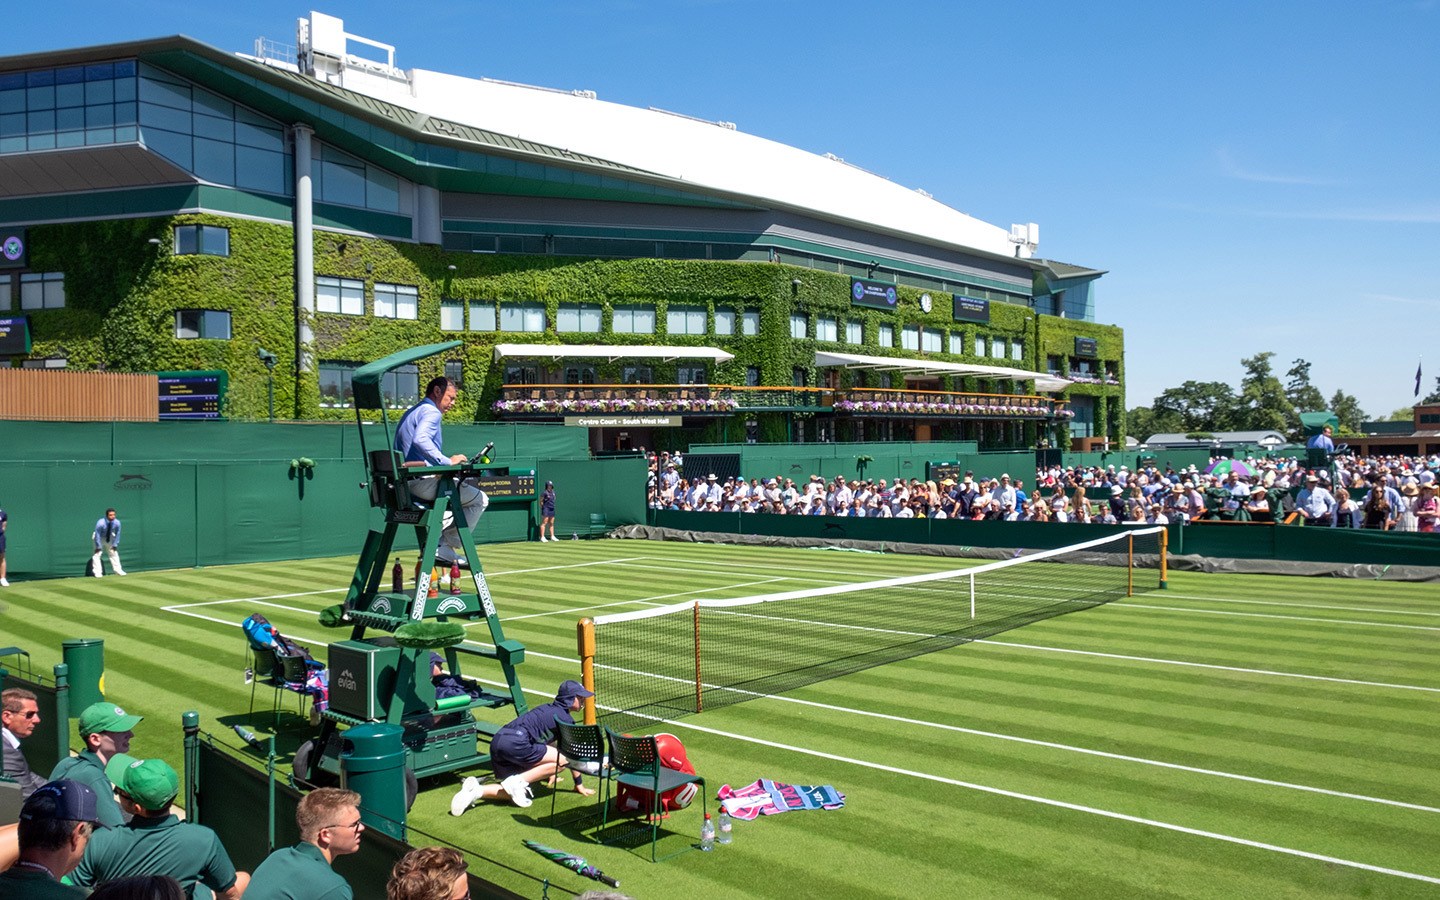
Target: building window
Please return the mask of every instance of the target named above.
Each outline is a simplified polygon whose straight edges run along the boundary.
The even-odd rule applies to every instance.
[[[180,339],[202,339],[229,340],[231,336],[231,314],[227,311],[201,310],[177,310],[175,314],[175,338]]]
[[[817,318],[816,327],[816,339],[823,341],[838,342],[838,319],[831,317],[826,317],[822,316]]]
[[[565,384],[583,384],[588,385],[596,383],[596,374],[594,366],[569,366],[564,369],[563,376]]]
[[[790,316],[790,336],[794,339],[804,339],[808,337],[809,325],[809,319],[807,314],[803,313],[792,313]]]
[[[375,283],[375,313],[376,317],[418,320],[418,291],[417,286]]]
[[[501,305],[500,316],[500,331],[539,333],[545,331],[545,307],[539,304],[517,304],[507,303]]]
[[[625,366],[622,370],[622,384],[653,384],[653,373],[651,367],[635,365],[636,366]]]
[[[702,307],[680,306],[672,305],[667,308],[667,333],[671,335],[705,335],[707,331],[707,310]]]
[[[559,303],[557,314],[556,331],[562,333],[600,333],[602,323],[602,307],[596,304]]]
[[[63,369],[67,367],[69,358],[56,356],[42,358],[32,358],[21,360],[21,368],[28,369]]]
[[[179,225],[174,227],[174,255],[191,255],[195,254],[228,257],[230,253],[229,228],[207,225]]]
[[[1063,360],[1061,356],[1057,355],[1049,355],[1047,358],[1047,373],[1051,375],[1061,375],[1063,368]]]
[[[654,307],[629,306],[627,307],[615,307],[612,318],[612,331],[616,333],[639,334],[653,334],[655,330],[655,312]]]
[[[921,339],[921,349],[925,352],[940,352],[942,347],[942,333],[939,329],[926,328],[922,330]]]
[[[321,407],[345,407],[350,405],[353,398],[353,373],[359,367],[359,363],[334,361],[320,361],[319,366],[319,381],[320,403]]]
[[[964,355],[964,336],[963,332],[951,332],[949,336],[948,348],[948,352],[953,355]]]
[[[706,370],[703,366],[688,366],[682,365],[677,367],[677,384],[708,384],[708,378]]]
[[[0,273],[0,311],[11,311],[13,303],[12,297],[13,283],[13,276],[7,273]]]
[[[316,140],[314,147],[315,198],[322,202],[399,213],[399,180],[396,176]]]
[[[497,330],[496,308],[493,301],[470,301],[470,330],[492,332]]]
[[[318,312],[351,315],[364,315],[364,282],[357,280],[322,276],[316,278],[316,308]]]
[[[462,389],[464,385],[463,370],[463,362],[459,360],[445,360],[443,374],[448,379],[459,389]]]
[[[982,357],[986,356],[987,340],[984,335],[976,335],[974,342],[974,355]]]
[[[1000,337],[993,337],[991,340],[991,358],[1004,359],[1006,356],[1006,340]]]
[[[878,328],[878,342],[879,346],[887,348],[893,348],[895,344],[895,332],[893,324],[881,324]]]
[[[322,360],[319,364],[320,406],[330,408],[351,406],[353,398],[353,376],[360,364],[352,362]],[[388,408],[406,408],[419,401],[419,377],[418,366],[412,364],[400,367],[384,374],[381,383],[382,400]]]
[[[1114,361],[1106,361],[1104,364],[1105,379],[1107,383],[1115,384],[1119,384],[1118,367],[1118,363]]]
[[[809,372],[807,368],[796,366],[792,368],[792,385],[796,387],[807,387],[809,382]]]
[[[21,273],[20,278],[20,297],[22,310],[32,310],[62,308],[66,306],[65,299],[64,274],[59,272],[48,273]]]
[[[727,336],[735,334],[736,312],[729,310],[716,310],[715,315],[715,334],[721,336]]]
[[[901,348],[910,351],[918,351],[920,343],[919,325],[904,325],[901,334]]]
[[[760,315],[758,311],[747,311],[742,314],[742,335],[747,336],[751,336],[758,335],[760,322]]]
[[[505,367],[504,383],[518,385],[539,383],[538,370],[534,365],[526,365],[512,364]]]
[[[1016,361],[1023,360],[1024,354],[1024,344],[1022,340],[1016,339],[1011,339],[1011,359]]]
[[[440,327],[442,331],[449,331],[453,332],[465,330],[465,313],[464,302],[446,300],[441,302],[440,309]]]
[[[863,343],[863,327],[861,322],[857,320],[847,320],[845,324],[846,330],[846,334],[845,343],[853,345],[859,345]]]
[[[760,386],[761,382],[761,375],[759,366],[747,366],[745,376],[745,385],[752,387]]]

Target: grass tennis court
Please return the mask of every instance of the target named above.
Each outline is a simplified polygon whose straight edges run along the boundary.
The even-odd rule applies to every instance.
[[[585,854],[636,897],[739,896],[1273,897],[1440,896],[1440,589],[1434,585],[1171,572],[1169,589],[1039,622],[994,637],[679,720],[673,725],[711,791],[763,777],[800,784],[832,784],[848,797],[840,812],[796,812],[737,825],[734,845],[655,864],[621,848],[597,847],[544,824],[550,797],[538,787],[535,806],[483,805],[457,820],[445,813],[459,777],[424,782],[410,823],[552,883],[551,897],[596,887],[522,848],[525,838]],[[248,708],[239,620],[257,610],[323,658],[325,642],[349,634],[318,627],[314,613],[342,597],[354,559],[339,558],[21,584],[5,591],[0,641],[22,645],[47,672],[66,637],[105,638],[108,697],[148,719],[138,728],[133,752],[180,764],[179,713],[194,708],[222,742],[239,743],[222,725]],[[692,598],[740,597],[956,568],[954,559],[612,540],[490,545],[481,550],[508,636],[526,644],[523,685],[539,701],[576,672],[576,619]],[[480,873],[532,897],[537,885],[479,864]],[[694,840],[699,812],[685,810],[673,817],[685,840]],[[262,688],[256,725],[268,722],[269,690]],[[308,732],[293,715],[288,748]]]

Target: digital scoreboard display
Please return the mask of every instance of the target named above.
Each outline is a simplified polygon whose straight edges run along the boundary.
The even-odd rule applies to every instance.
[[[24,316],[0,318],[0,356],[23,355],[31,353],[31,339],[28,318]]]
[[[218,371],[158,373],[159,409],[159,420],[209,419],[221,418],[221,409],[226,386],[226,373]]]
[[[471,484],[475,485],[485,492],[490,499],[534,499],[537,494],[534,472],[503,475],[480,475],[466,480]]]

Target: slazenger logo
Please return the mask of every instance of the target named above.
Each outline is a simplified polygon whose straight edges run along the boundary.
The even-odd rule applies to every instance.
[[[357,690],[358,686],[355,676],[350,670],[346,669],[341,671],[335,681],[335,684],[343,690],[353,691]]]
[[[430,573],[423,571],[417,583],[417,588],[414,601],[412,605],[412,619],[419,620],[423,618],[425,601],[428,595],[429,584],[431,579]]]
[[[488,585],[483,572],[476,572],[474,576],[478,594],[482,604],[484,611],[487,616],[492,616],[496,614],[491,595],[488,589]]]
[[[134,474],[132,475],[122,474],[120,480],[115,482],[113,486],[115,490],[149,490],[153,489],[153,484],[148,477],[142,474]]]
[[[375,612],[385,614],[391,614],[391,605],[389,599],[383,596],[377,596],[372,603],[370,609]]]

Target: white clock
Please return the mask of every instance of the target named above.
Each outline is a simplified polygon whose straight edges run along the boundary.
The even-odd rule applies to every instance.
[[[922,311],[927,314],[932,311],[932,299],[930,293],[923,293],[919,299],[919,304]]]

